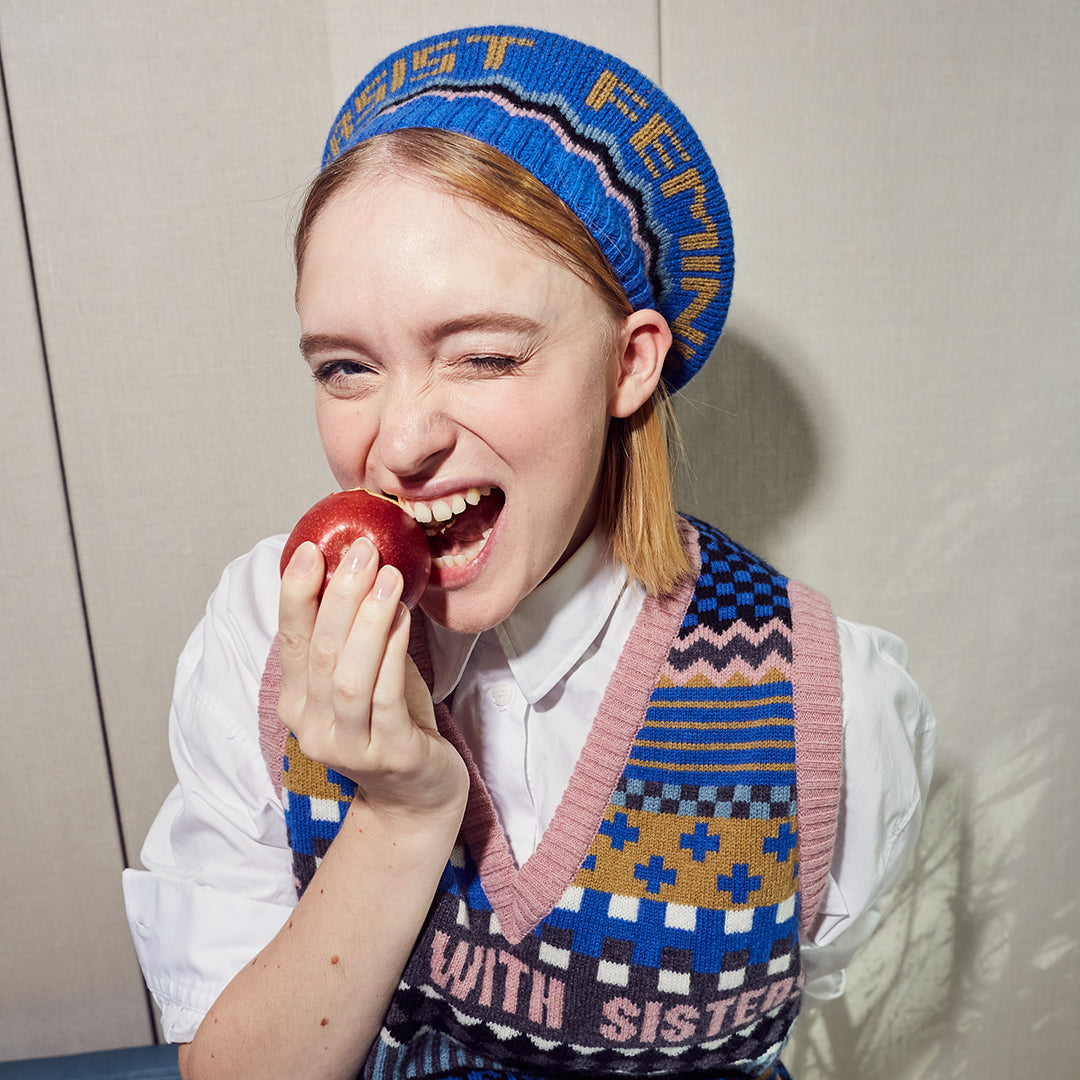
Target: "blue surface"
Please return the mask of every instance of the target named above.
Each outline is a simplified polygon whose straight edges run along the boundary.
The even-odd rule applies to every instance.
[[[177,1049],[175,1045],[158,1045],[54,1057],[0,1062],[0,1080],[179,1080],[180,1075],[177,1063]]]

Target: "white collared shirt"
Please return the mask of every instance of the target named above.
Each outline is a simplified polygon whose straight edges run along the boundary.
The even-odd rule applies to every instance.
[[[644,591],[628,582],[625,570],[615,564],[610,550],[594,533],[556,573],[525,598],[505,621],[479,635],[459,635],[429,621],[428,638],[435,676],[433,698],[439,702],[453,695],[452,712],[486,782],[518,867],[531,855],[553,817],[587,737],[607,685],[644,599]]]
[[[179,660],[170,721],[170,742],[178,780],[150,829],[141,855],[145,869],[124,871],[125,903],[139,959],[169,1041],[189,1041],[217,996],[232,978],[280,929],[296,901],[283,813],[259,747],[257,704],[262,671],[277,624],[278,562],[285,537],[273,537],[229,565]],[[437,700],[453,694],[453,715],[473,751],[519,866],[531,853],[555,811],[643,597],[612,564],[608,548],[591,537],[561,569],[525,600],[505,622],[479,636],[461,636],[433,626],[430,636]],[[930,706],[907,673],[904,642],[883,631],[837,619],[843,689],[844,761],[838,840],[818,923],[802,944],[807,998],[821,1000],[841,994],[845,963],[878,923],[882,895],[898,880],[913,853],[932,768],[935,726]]]

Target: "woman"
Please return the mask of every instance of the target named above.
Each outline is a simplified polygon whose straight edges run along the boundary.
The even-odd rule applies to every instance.
[[[779,1059],[809,974],[827,995],[914,845],[932,752],[932,719],[891,636],[835,620],[824,597],[784,577],[710,527],[675,515],[662,421],[667,400],[707,359],[726,317],[732,270],[730,223],[717,177],[690,126],[658,88],[618,59],[552,33],[491,26],[438,35],[394,53],[359,85],[336,120],[296,238],[301,349],[315,379],[319,433],[338,483],[396,495],[429,532],[435,570],[413,618],[400,603],[401,575],[358,540],[318,601],[325,568],[314,544],[301,545],[276,586],[277,537],[231,566],[180,663],[172,729],[179,781],[146,842],[146,873],[128,872],[126,899],[140,957],[187,1076],[441,1076],[599,1073],[785,1076]]]

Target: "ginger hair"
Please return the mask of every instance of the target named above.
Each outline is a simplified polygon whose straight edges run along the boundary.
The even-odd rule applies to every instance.
[[[623,288],[591,233],[565,203],[527,170],[497,150],[469,136],[440,129],[417,128],[391,131],[362,142],[323,169],[309,187],[298,221],[294,241],[296,276],[299,283],[311,227],[321,210],[334,195],[376,168],[417,170],[438,183],[509,218],[541,239],[551,254],[596,290],[610,313],[612,348],[617,339],[619,325],[633,310]],[[615,556],[650,595],[667,595],[691,570],[680,536],[674,493],[672,445],[678,446],[678,433],[668,394],[661,382],[649,400],[631,416],[610,421],[601,474],[599,523],[611,537]]]

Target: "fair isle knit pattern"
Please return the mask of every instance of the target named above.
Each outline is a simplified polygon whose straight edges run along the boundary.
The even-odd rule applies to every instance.
[[[696,521],[687,531],[701,570],[680,596],[647,602],[620,660],[558,813],[532,858],[515,869],[489,798],[446,708],[438,709],[440,727],[463,754],[474,780],[462,833],[364,1072],[372,1077],[499,1075],[645,1075],[674,1072],[718,1078],[771,1077],[799,1006],[800,848],[797,760],[810,762],[819,804],[826,804],[839,779],[839,689],[832,617],[823,599],[786,579],[723,535]],[[281,781],[299,889],[306,887],[349,804],[351,782],[305,759],[290,737]],[[796,738],[795,710],[806,699],[822,732],[809,743]],[[419,635],[413,637],[419,666],[431,672]],[[797,597],[802,633],[793,636],[792,599]]]

